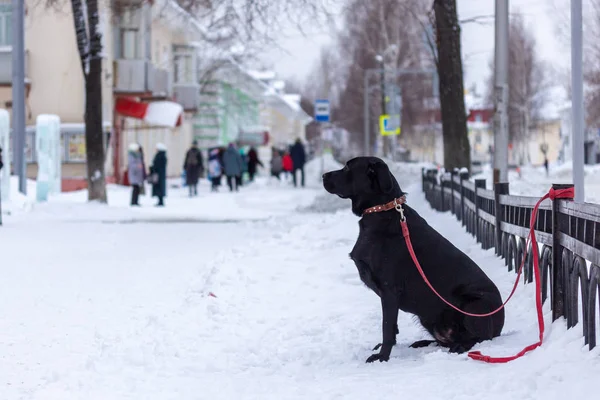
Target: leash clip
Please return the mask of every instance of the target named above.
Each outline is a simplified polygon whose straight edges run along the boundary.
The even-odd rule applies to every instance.
[[[394,199],[394,202],[395,210],[400,213],[401,221],[405,221],[404,211],[402,207],[402,203],[397,201],[399,200],[398,199]]]

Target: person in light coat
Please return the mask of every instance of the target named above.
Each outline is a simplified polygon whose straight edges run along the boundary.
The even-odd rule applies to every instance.
[[[130,143],[128,150],[128,177],[129,183],[132,187],[131,206],[139,206],[139,198],[141,187],[144,183],[144,177],[145,173],[143,164],[142,155],[140,151],[140,146],[136,143]]]
[[[278,150],[276,149],[272,149],[272,155],[270,163],[270,169],[271,175],[279,180],[281,180],[280,175],[283,170],[283,163],[282,158]]]

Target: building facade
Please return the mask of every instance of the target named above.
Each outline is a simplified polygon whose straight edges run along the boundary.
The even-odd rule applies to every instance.
[[[193,139],[198,139],[203,147],[226,144],[240,139],[240,134],[262,130],[272,133],[273,128],[298,117],[297,111],[280,118],[276,116],[264,126],[263,112],[274,104],[290,106],[281,98],[274,102],[268,94],[268,85],[251,75],[221,51],[208,51],[199,45],[206,33],[198,21],[180,7],[175,0],[99,0],[103,52],[102,73],[102,108],[107,147],[106,175],[121,181],[126,168],[128,143],[137,142],[143,147],[147,166],[151,163],[156,144],[162,141],[168,148],[168,175],[180,175],[184,156]],[[76,41],[70,0],[61,0],[52,8],[36,0],[26,0],[25,44],[26,48],[26,118],[27,132],[26,147],[28,176],[34,179],[37,175],[35,140],[35,121],[39,114],[55,114],[61,119],[63,178],[86,178],[85,129],[84,125],[85,83]],[[11,0],[0,0],[0,108],[12,109],[12,75]],[[206,58],[218,57],[219,68],[206,79],[205,70]],[[173,104],[178,105],[182,112],[173,119]],[[47,41],[52,31],[52,45]]]

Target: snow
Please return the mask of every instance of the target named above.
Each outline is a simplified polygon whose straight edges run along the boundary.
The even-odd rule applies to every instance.
[[[178,103],[169,101],[155,101],[147,103],[144,115],[143,120],[150,125],[154,125],[168,127],[176,127],[179,120],[184,110],[182,105]]]
[[[553,184],[573,184],[572,163],[563,164],[550,164],[548,177],[543,166],[525,166],[521,167],[521,177],[516,170],[509,170],[508,178],[509,182],[509,190],[510,194],[527,196],[540,197],[547,193]],[[600,165],[585,166],[585,202],[600,204]],[[487,188],[491,188],[492,176],[492,170],[490,166],[486,164],[482,173],[473,177],[473,179],[487,179]]]
[[[306,165],[307,189],[261,179],[237,193],[210,193],[204,180],[199,198],[188,199],[186,188],[169,188],[165,209],[150,207],[154,203],[144,195],[140,209],[128,208],[129,189],[110,185],[108,205],[85,204],[85,191],[56,195],[44,204],[31,203],[33,189],[27,198],[13,194],[0,236],[3,262],[0,283],[0,399],[109,399],[366,399],[374,393],[406,398],[504,399],[588,397],[589,385],[600,373],[600,347],[589,353],[584,345],[581,325],[567,331],[563,320],[551,324],[550,310],[546,306],[547,342],[539,349],[510,364],[488,365],[437,348],[409,349],[410,342],[427,337],[411,316],[400,313],[398,342],[388,363],[364,364],[373,346],[381,341],[381,315],[379,299],[360,282],[354,264],[347,258],[358,233],[357,218],[350,213],[349,202],[327,194],[319,187],[320,158]],[[475,260],[507,296],[515,277],[491,251],[484,251],[451,215],[433,212],[425,200],[419,185],[421,164],[397,164],[393,168],[410,202],[434,227]],[[502,337],[478,345],[476,349],[493,356],[512,355],[537,339],[533,285],[519,288],[507,308],[507,320]],[[328,154],[323,159],[326,169],[340,167]]]

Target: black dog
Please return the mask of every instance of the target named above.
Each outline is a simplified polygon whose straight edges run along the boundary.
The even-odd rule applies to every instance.
[[[402,234],[399,213],[393,209],[389,211],[367,214],[359,221],[359,237],[350,255],[357,267],[361,280],[380,297],[383,316],[383,341],[374,350],[381,347],[380,352],[369,357],[367,362],[388,360],[398,332],[397,319],[399,309],[417,316],[423,326],[435,340],[424,340],[414,343],[411,347],[424,347],[432,343],[448,348],[451,352],[462,353],[471,349],[476,343],[499,336],[504,324],[504,309],[489,317],[468,317],[456,311],[441,301],[424,282],[413,262]],[[414,210],[406,205],[402,205],[416,256],[433,287],[448,301],[457,307],[469,313],[479,314],[491,312],[501,306],[502,300],[497,287],[473,261],[435,230]],[[370,207],[386,204],[405,195],[383,161],[374,157],[358,157],[349,161],[343,169],[323,174],[323,185],[328,192],[351,200],[353,213],[360,217]]]

